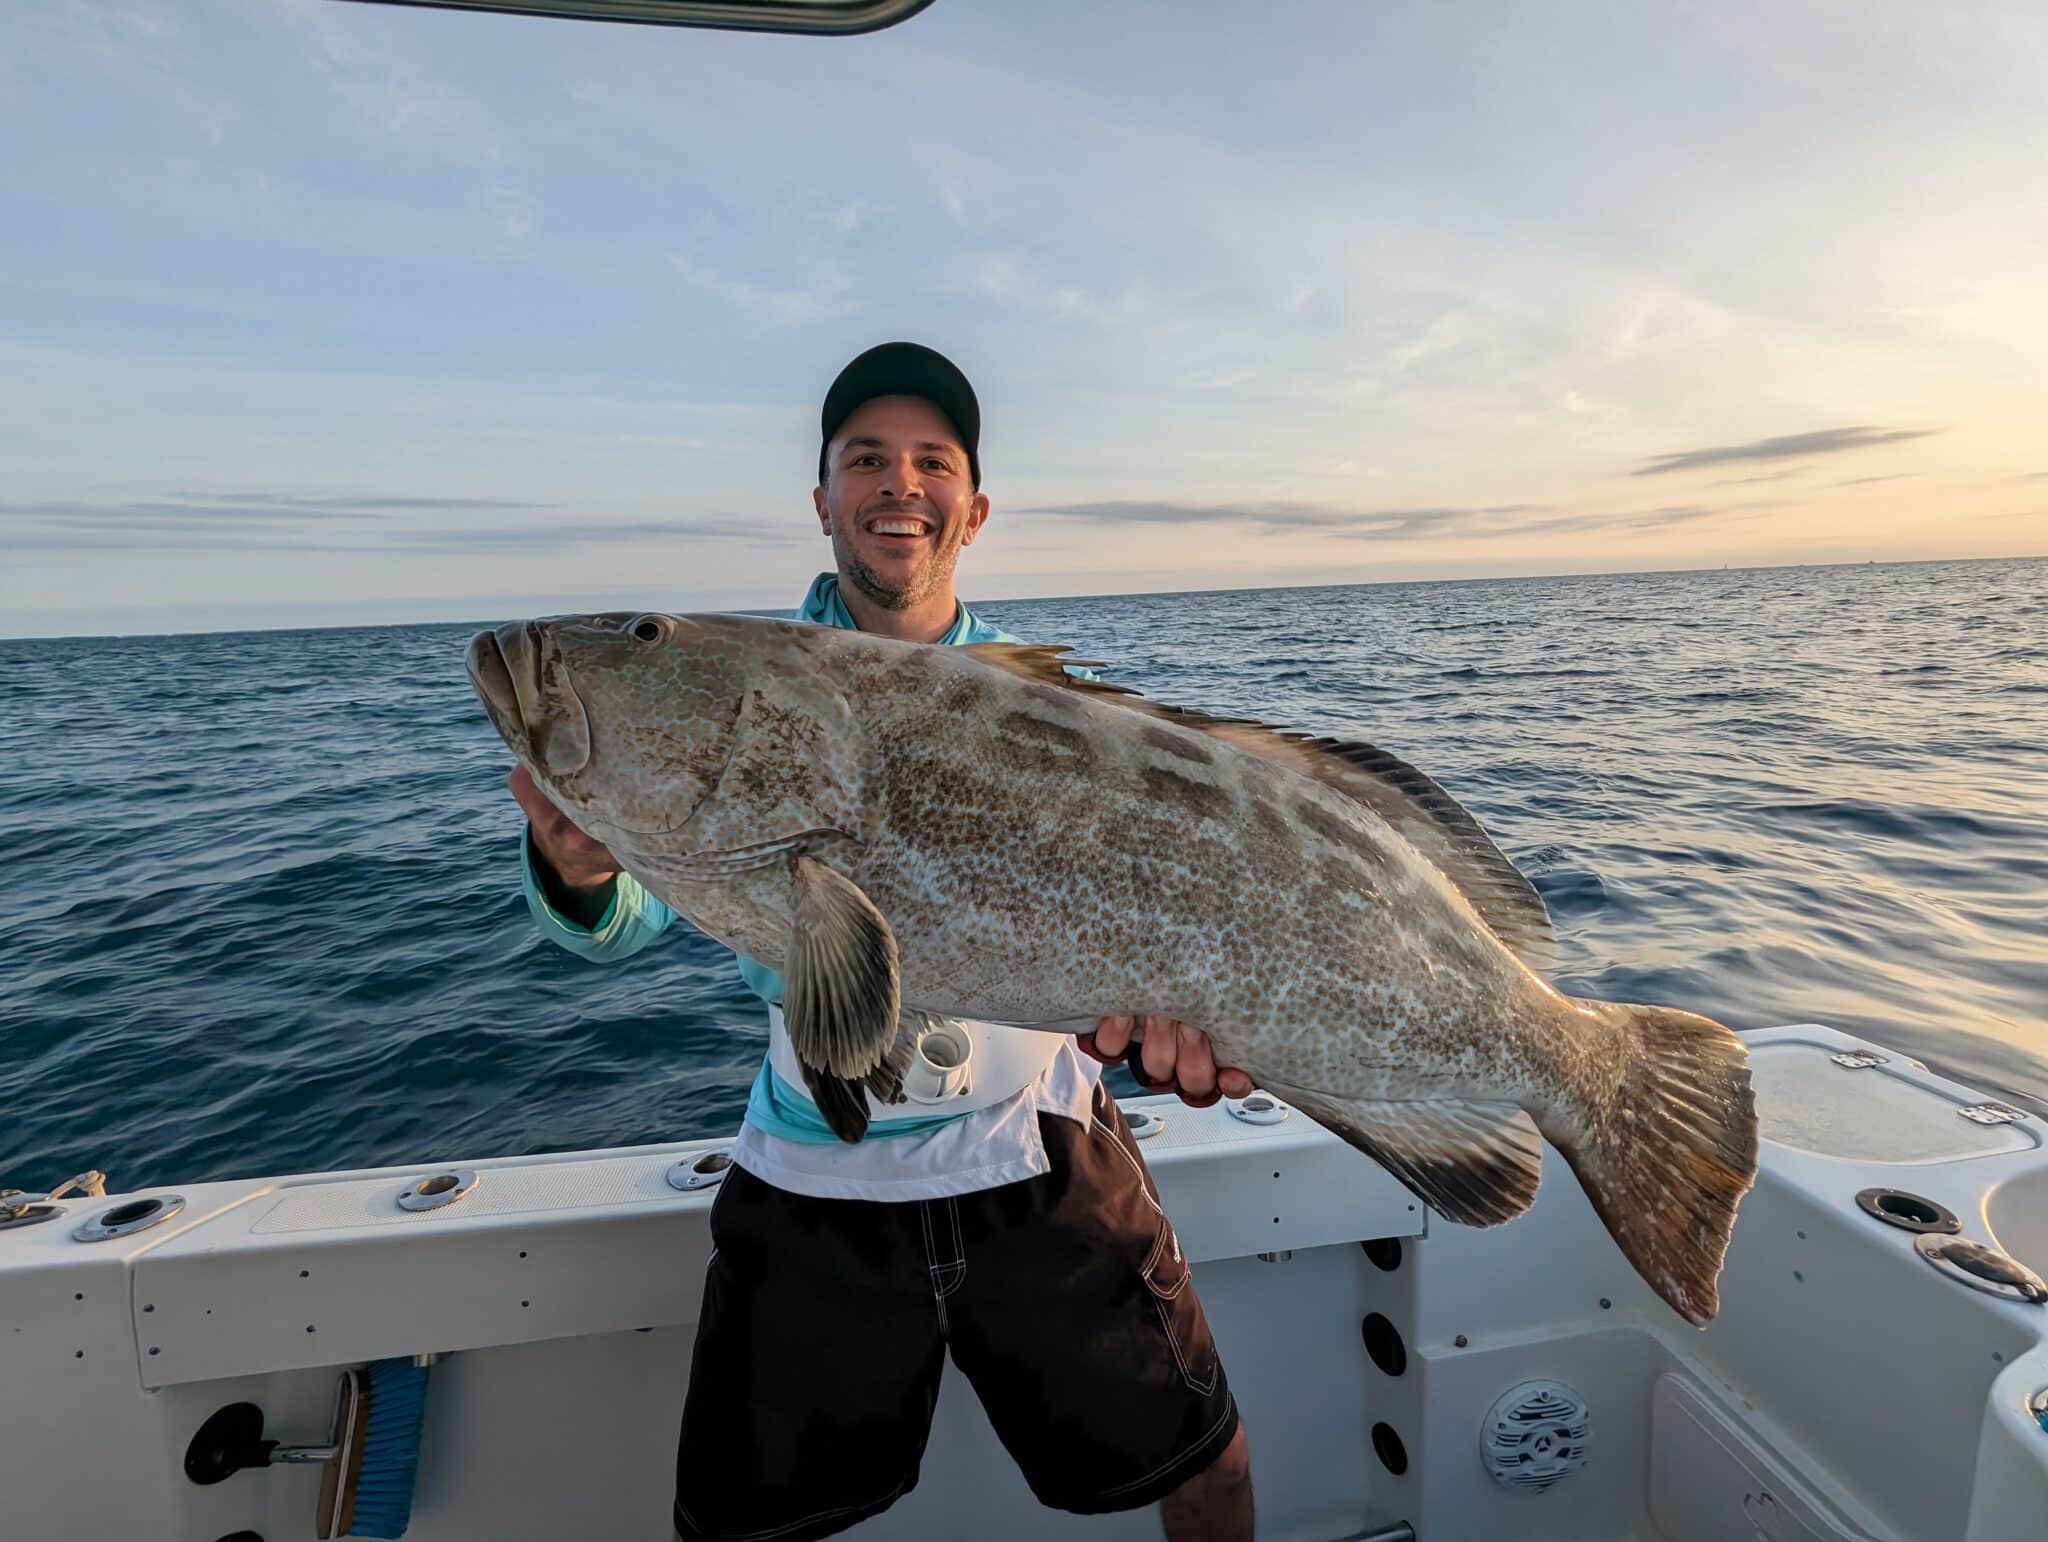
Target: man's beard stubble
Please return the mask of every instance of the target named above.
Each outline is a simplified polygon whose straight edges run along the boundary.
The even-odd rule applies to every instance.
[[[841,567],[864,597],[885,609],[895,611],[911,609],[944,587],[953,576],[962,542],[957,532],[949,542],[942,533],[929,561],[901,588],[892,587],[852,550],[850,540],[842,549],[836,534],[834,543]]]

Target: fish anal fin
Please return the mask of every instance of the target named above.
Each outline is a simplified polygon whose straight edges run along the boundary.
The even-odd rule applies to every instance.
[[[1502,1102],[1348,1100],[1275,1085],[1269,1088],[1379,1163],[1445,1219],[1477,1227],[1495,1226],[1522,1214],[1533,1203],[1541,1177],[1542,1138],[1531,1118],[1514,1104]]]
[[[1022,679],[1062,688],[1234,746],[1304,775],[1373,811],[1455,886],[1495,935],[1531,969],[1545,974],[1555,967],[1555,940],[1551,921],[1541,895],[1492,840],[1476,818],[1433,778],[1387,751],[1367,743],[1295,734],[1249,719],[1220,717],[1152,701],[1120,685],[1068,673],[1069,669],[1101,667],[1058,646],[983,643],[959,650]]]
[[[798,1058],[803,1065],[853,1082],[862,1079],[882,1065],[898,1034],[900,992],[896,941],[885,919],[857,884],[814,858],[801,856],[792,866],[793,905],[789,956],[784,972],[784,1020]]]

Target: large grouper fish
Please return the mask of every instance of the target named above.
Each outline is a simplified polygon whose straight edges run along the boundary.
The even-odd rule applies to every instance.
[[[1374,1158],[1447,1219],[1483,1227],[1513,1218],[1533,1203],[1545,1136],[1563,1153],[1626,1259],[1693,1324],[1709,1322],[1738,1202],[1755,1179],[1756,1123],[1744,1045],[1723,1025],[1683,1011],[1562,996],[1540,976],[1552,937],[1542,901],[1467,812],[1428,776],[1379,749],[1169,707],[1088,677],[1063,648],[1000,644],[942,647],[762,618],[649,614],[577,616],[508,624],[474,637],[467,666],[492,722],[550,799],[651,891],[718,942],[782,972],[786,1026],[820,1108],[843,1138],[858,1139],[868,1121],[867,1093],[897,1101],[913,1024],[932,1014],[1075,1031],[1108,1014],[1162,1013],[1206,1029],[1216,1054]]]

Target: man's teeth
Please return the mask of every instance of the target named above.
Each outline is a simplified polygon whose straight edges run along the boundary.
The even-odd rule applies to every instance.
[[[925,528],[922,523],[914,520],[885,520],[878,521],[871,527],[875,533],[898,535],[921,535],[925,533]]]

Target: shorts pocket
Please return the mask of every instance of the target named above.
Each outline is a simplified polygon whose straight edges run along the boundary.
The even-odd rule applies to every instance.
[[[1191,1270],[1170,1224],[1162,1215],[1155,1243],[1142,1272],[1177,1373],[1188,1390],[1205,1397],[1215,1390],[1221,1362],[1196,1295],[1190,1288]]]

